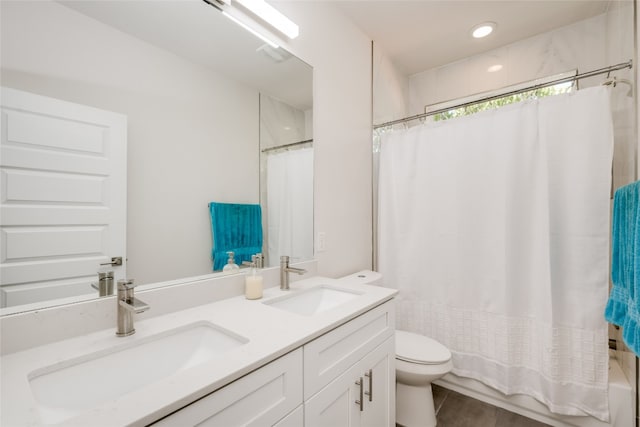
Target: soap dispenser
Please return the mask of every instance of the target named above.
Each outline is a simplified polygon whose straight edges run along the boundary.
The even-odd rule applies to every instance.
[[[263,294],[263,277],[259,274],[259,270],[257,264],[257,260],[255,255],[253,255],[251,264],[250,268],[251,268],[250,274],[246,276],[245,281],[245,297],[250,300],[262,298]]]
[[[234,255],[235,255],[233,251],[229,251],[227,252],[228,258],[227,264],[223,267],[223,273],[227,274],[231,274],[239,272],[239,267],[235,262]]]

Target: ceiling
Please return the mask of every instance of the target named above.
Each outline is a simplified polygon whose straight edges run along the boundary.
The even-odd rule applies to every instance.
[[[484,52],[603,13],[622,2],[631,0],[501,0],[497,1],[475,0],[327,0],[372,39],[401,71],[409,75]],[[311,73],[308,65],[296,60],[277,63],[266,60],[267,55],[255,55],[256,51],[263,43],[241,30],[232,37],[219,33],[223,27],[235,26],[200,0],[155,2],[153,7],[149,7],[149,2],[143,1],[57,0],[67,6],[144,40],[245,82],[251,82],[261,90],[302,109],[310,108]],[[497,23],[497,31],[483,39],[472,39],[470,29],[485,20]],[[253,58],[247,56],[236,62],[237,52],[242,50],[254,53]]]
[[[223,16],[219,11],[200,0],[167,0],[152,2],[144,0],[130,1],[77,0],[55,0],[65,6],[139,39],[173,53],[194,63],[199,64],[278,99],[298,109],[305,110],[312,108],[312,67],[282,49],[272,49],[262,41]]]
[[[400,70],[410,75],[500,47],[517,41],[604,13],[611,7],[616,7],[621,0],[509,0],[495,1],[473,0],[343,0],[334,2],[335,6],[373,40]],[[483,39],[473,39],[469,32],[475,25],[490,20],[498,25],[494,33]]]

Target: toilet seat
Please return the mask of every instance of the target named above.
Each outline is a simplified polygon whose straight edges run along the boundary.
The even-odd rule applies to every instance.
[[[446,347],[435,340],[422,335],[400,330],[396,330],[395,334],[396,342],[396,358],[406,362],[427,365],[434,365],[443,364],[451,360],[451,353]]]

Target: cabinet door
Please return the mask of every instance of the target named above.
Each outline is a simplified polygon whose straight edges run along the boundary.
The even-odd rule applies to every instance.
[[[299,405],[294,411],[278,422],[272,427],[302,427],[304,424],[304,418],[303,405]]]
[[[355,427],[360,425],[360,421],[361,413],[360,406],[356,401],[360,399],[360,386],[354,383],[361,378],[360,367],[356,364],[333,381],[310,399],[305,402],[304,419],[304,427]],[[364,377],[363,382],[362,386],[364,386]]]
[[[394,335],[395,304],[391,301],[372,309],[358,317],[314,340],[304,346],[304,399],[308,399],[376,348],[388,338]]]
[[[361,426],[366,427],[389,427],[395,425],[395,348],[394,337],[392,336],[365,357],[359,364],[361,371],[364,376],[364,409],[362,413]]]
[[[157,422],[154,426],[167,426],[184,427],[189,426],[232,427],[236,426],[271,427],[302,403],[302,350],[298,349],[268,364]]]
[[[305,427],[353,427],[357,426],[368,427],[390,427],[395,425],[395,345],[393,336],[386,340],[353,366],[319,392],[305,403]],[[362,407],[358,402],[360,398],[360,387],[362,387]],[[361,386],[356,383],[362,380]]]

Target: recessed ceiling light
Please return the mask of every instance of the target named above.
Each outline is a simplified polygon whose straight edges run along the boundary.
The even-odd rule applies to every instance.
[[[487,36],[493,32],[496,27],[496,24],[492,22],[484,22],[486,23],[479,24],[472,28],[472,36],[475,38],[482,38]]]
[[[499,64],[495,64],[489,67],[488,67],[487,71],[490,72],[495,72],[500,71],[503,67],[503,65]]]

